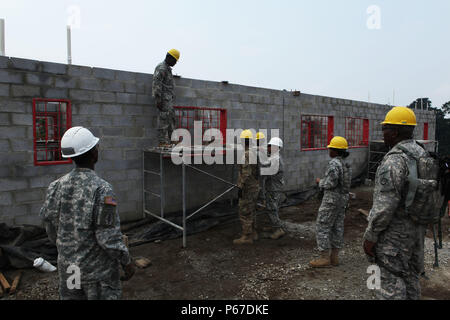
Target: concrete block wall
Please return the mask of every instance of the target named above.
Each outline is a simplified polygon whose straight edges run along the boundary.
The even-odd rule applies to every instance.
[[[139,219],[142,215],[142,149],[157,144],[157,112],[151,97],[152,74],[148,74],[61,64],[16,58],[0,57],[0,162],[0,221],[12,224],[40,224],[39,210],[44,200],[46,188],[50,182],[70,171],[73,165],[33,166],[33,131],[32,98],[70,99],[72,106],[72,126],[85,126],[101,139],[99,164],[95,167],[98,174],[112,184],[117,195],[120,215],[123,221]],[[390,106],[304,94],[294,98],[291,92],[184,78],[176,78],[175,105],[220,108],[227,109],[227,128],[279,129],[285,144],[283,152],[286,165],[286,182],[285,191],[297,191],[307,189],[314,185],[314,179],[323,172],[329,159],[326,150],[310,151],[300,151],[300,134],[301,114],[334,116],[334,135],[344,135],[345,117],[350,116],[370,119],[370,139],[381,139],[380,123]],[[358,174],[366,169],[367,147],[350,150],[354,174]],[[429,122],[429,139],[434,139],[435,125],[435,116],[433,112],[415,110],[420,125],[416,133],[420,139],[422,123]],[[197,192],[194,203],[205,202],[211,198],[209,193]],[[167,197],[175,197],[179,190],[173,188],[174,194]]]

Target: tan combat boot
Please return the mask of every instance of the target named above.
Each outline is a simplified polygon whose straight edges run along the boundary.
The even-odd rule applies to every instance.
[[[285,235],[285,231],[281,228],[278,228],[275,232],[270,235],[270,238],[274,240],[278,239]]]
[[[339,264],[338,256],[339,252],[339,249],[337,248],[333,248],[331,252],[330,259],[331,265],[336,266],[340,265]]]
[[[323,267],[327,267],[331,265],[330,257],[330,253],[329,250],[328,250],[321,252],[320,257],[317,259],[310,261],[310,265],[313,267],[318,268]]]
[[[253,244],[253,234],[243,234],[240,238],[233,240],[233,244],[237,245],[246,244]]]

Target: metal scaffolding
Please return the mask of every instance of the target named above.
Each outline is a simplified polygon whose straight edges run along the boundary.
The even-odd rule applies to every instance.
[[[186,247],[186,241],[187,231],[186,222],[196,214],[234,189],[237,185],[205,171],[195,167],[196,166],[183,162],[181,163],[182,171],[181,177],[182,191],[182,224],[179,225],[165,218],[165,191],[164,193],[165,182],[164,159],[171,158],[172,153],[169,149],[153,148],[143,149],[142,160],[143,158],[143,187],[143,210],[144,216],[149,215],[158,219],[182,231],[183,235],[183,247]],[[230,187],[187,216],[186,176],[186,168],[189,168],[196,172],[206,175],[229,185]],[[146,161],[150,156],[157,160],[159,159],[159,171],[150,170],[146,169]],[[155,212],[154,208],[149,208],[146,204],[148,196],[158,198],[160,207],[159,213]],[[155,185],[159,184],[159,193],[150,190],[146,186],[146,181],[147,175],[156,177],[154,181]],[[234,165],[233,167],[232,175],[234,178]],[[192,152],[191,156],[196,156]]]

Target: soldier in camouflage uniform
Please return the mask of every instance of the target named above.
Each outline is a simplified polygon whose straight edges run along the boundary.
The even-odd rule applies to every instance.
[[[172,74],[172,68],[177,62],[180,56],[179,50],[171,49],[167,54],[165,60],[156,66],[153,76],[152,91],[152,96],[159,111],[158,120],[158,131],[159,147],[167,147],[171,146],[171,137],[172,133],[175,129],[176,124],[175,111],[174,113],[173,103],[175,98],[174,91],[174,82]]]
[[[235,244],[250,244],[258,238],[254,225],[255,219],[256,203],[259,191],[258,168],[256,156],[254,150],[250,149],[250,140],[253,139],[253,133],[249,130],[244,130],[241,135],[241,139],[244,139],[245,147],[243,163],[239,165],[238,188],[239,186],[239,216],[242,227],[242,236],[232,242]],[[252,163],[254,160],[255,164]]]
[[[347,151],[348,144],[345,138],[336,136],[332,139],[328,147],[331,159],[326,170],[325,177],[317,180],[319,187],[324,193],[321,205],[319,209],[316,225],[316,236],[317,244],[320,254],[319,258],[311,261],[310,265],[314,267],[338,266],[339,262],[338,258],[339,250],[343,247],[344,224],[345,212],[349,198],[349,192],[351,184],[351,166],[344,160],[349,155]]]
[[[269,211],[269,217],[275,230],[270,237],[273,239],[277,239],[285,235],[283,224],[279,217],[279,208],[281,200],[283,185],[284,187],[284,163],[281,156],[280,151],[283,145],[282,141],[279,137],[275,137],[270,140],[268,147],[269,157],[266,162],[261,165],[265,168],[270,168],[277,169],[276,172],[269,172],[269,175],[263,175],[264,179],[264,197],[266,201],[266,207]]]
[[[408,178],[407,155],[399,147],[406,148],[410,153],[419,157],[425,155],[425,150],[412,140],[416,119],[413,111],[408,108],[400,107],[395,107],[387,115],[382,125],[385,144],[391,149],[385,156],[377,169],[372,208],[368,217],[369,223],[364,235],[364,250],[371,262],[375,262],[380,268],[381,274],[381,290],[377,290],[377,294],[380,299],[420,299],[420,288],[419,277],[423,270],[425,227],[415,223],[405,212],[405,201],[408,190]]]
[[[94,137],[90,131],[81,127],[75,127],[68,130],[64,135],[61,142],[63,157],[73,159],[77,166],[70,172],[52,183],[48,188],[45,202],[40,213],[50,240],[57,245],[58,254],[59,290],[61,300],[75,300],[86,299],[91,300],[120,299],[122,294],[120,279],[120,266],[124,267],[125,275],[121,280],[128,280],[134,274],[134,267],[129,252],[123,241],[117,209],[116,197],[110,184],[97,176],[94,170],[94,166],[98,158],[97,144],[99,139]],[[74,285],[72,274],[67,272],[69,266],[75,266],[80,272],[80,288],[69,287],[68,281]]]

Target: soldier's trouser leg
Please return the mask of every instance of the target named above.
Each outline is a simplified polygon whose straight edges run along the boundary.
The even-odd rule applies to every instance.
[[[331,248],[330,238],[332,229],[335,223],[337,215],[336,212],[336,208],[335,204],[330,201],[329,202],[325,196],[322,200],[322,203],[319,209],[318,215],[316,223],[316,238],[317,244],[319,251],[325,251]]]
[[[333,248],[339,249],[343,247],[344,237],[344,229],[345,209],[343,208],[339,208],[335,214],[335,221],[333,226],[330,231],[330,247]]]
[[[256,205],[256,197],[248,195],[239,200],[239,217],[241,222],[243,235],[248,235],[252,234],[255,217]]]
[[[67,279],[64,277],[60,277],[59,286],[59,294],[61,300],[116,300],[121,299],[122,293],[121,283],[119,277],[113,277],[114,279],[96,282],[92,283],[82,284],[80,289],[69,289],[67,285]]]
[[[406,286],[405,282],[403,278],[392,273],[385,268],[380,266],[381,275],[381,289],[376,291],[377,297],[382,300],[405,300],[407,296],[406,291]]]
[[[168,119],[167,124],[168,122],[168,127],[167,131],[169,143],[172,143],[171,138],[173,132],[176,128],[176,120],[174,108],[172,106],[169,108],[168,115]]]
[[[167,111],[160,111],[158,117],[158,139],[160,144],[166,144],[170,143],[170,138],[168,134],[169,128],[169,122],[168,118],[169,116]]]
[[[271,191],[267,191],[266,194],[266,206],[269,211],[268,215],[271,221],[273,227],[278,228],[282,228],[284,229],[281,221],[279,217],[279,204],[281,196],[281,192]]]

